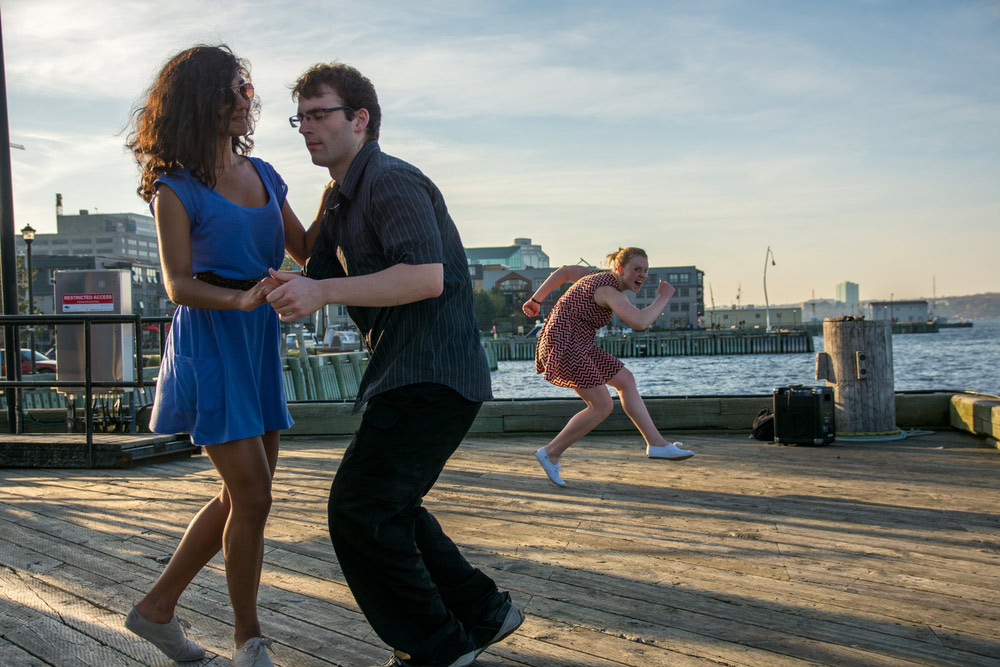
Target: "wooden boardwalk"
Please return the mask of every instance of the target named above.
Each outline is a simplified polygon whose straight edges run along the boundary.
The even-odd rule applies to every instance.
[[[477,665],[550,667],[614,665],[1000,665],[1000,453],[967,433],[943,432],[888,443],[840,444],[824,448],[788,448],[752,442],[743,435],[692,434],[684,439],[699,455],[684,463],[645,460],[635,434],[591,436],[564,457],[566,489],[554,488],[542,475],[531,454],[546,437],[470,437],[451,462],[426,502],[464,550],[524,607],[528,618],[517,634],[483,654]],[[0,470],[0,666],[31,665],[175,665],[122,628],[123,615],[154,579],[192,514],[218,487],[207,457],[198,457],[123,470]],[[285,438],[268,532],[260,605],[265,633],[274,638],[276,665],[375,665],[387,654],[354,604],[327,539],[326,492],[347,440]],[[222,565],[217,557],[182,597],[179,615],[193,622],[192,636],[212,652],[200,665],[229,666],[231,624]]]

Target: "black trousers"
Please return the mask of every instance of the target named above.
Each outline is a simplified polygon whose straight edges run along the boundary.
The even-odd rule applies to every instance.
[[[443,665],[475,648],[466,631],[484,616],[498,592],[494,581],[468,563],[431,514],[422,505],[422,498],[432,487],[446,463],[462,441],[481,405],[440,384],[420,383],[385,392],[370,399],[360,426],[335,475],[328,506],[331,539],[348,585],[371,626],[386,644],[411,656],[407,661],[415,665]]]

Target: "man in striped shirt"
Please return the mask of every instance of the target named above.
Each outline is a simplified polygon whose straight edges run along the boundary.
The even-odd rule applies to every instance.
[[[462,242],[438,188],[414,166],[381,152],[378,141],[381,113],[372,83],[352,67],[337,63],[316,65],[300,76],[293,91],[299,110],[289,121],[301,133],[314,164],[328,168],[332,180],[323,195],[322,226],[303,276],[278,272],[273,278],[282,284],[267,297],[283,321],[294,321],[330,303],[343,304],[362,333],[370,358],[354,411],[366,405],[361,424],[338,469],[329,497],[330,536],[348,584],[374,630],[394,651],[385,665],[463,666],[471,664],[485,648],[512,633],[523,622],[523,614],[488,576],[470,565],[421,502],[464,437],[484,400],[491,398],[490,376],[473,310],[472,289]]]

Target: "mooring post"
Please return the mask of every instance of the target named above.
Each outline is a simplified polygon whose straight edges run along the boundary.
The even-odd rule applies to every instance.
[[[889,321],[866,321],[861,317],[826,318],[823,324],[824,352],[816,354],[816,379],[826,380],[828,386],[834,386],[837,435],[845,437],[867,435],[889,435],[899,433],[896,423],[891,331]]]

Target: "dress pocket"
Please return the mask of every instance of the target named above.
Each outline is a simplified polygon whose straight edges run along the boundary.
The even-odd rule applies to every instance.
[[[222,421],[225,397],[221,360],[213,358],[195,358],[175,354],[173,358],[174,372],[174,386],[171,397],[175,404],[175,411],[187,413],[195,424],[196,431],[199,423],[206,419]]]

